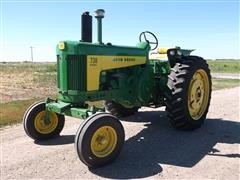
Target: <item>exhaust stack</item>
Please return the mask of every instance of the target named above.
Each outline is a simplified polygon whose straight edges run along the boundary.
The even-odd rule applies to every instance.
[[[90,13],[88,12],[84,12],[81,16],[81,41],[86,42],[90,42],[91,44],[92,40],[92,16],[88,14]]]

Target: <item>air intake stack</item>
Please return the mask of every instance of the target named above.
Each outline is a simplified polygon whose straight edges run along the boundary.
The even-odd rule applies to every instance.
[[[96,17],[97,21],[98,26],[97,24],[98,30],[98,43],[101,44],[102,44],[102,18],[104,18],[104,13],[106,12],[102,9],[97,9],[94,13],[95,19]]]

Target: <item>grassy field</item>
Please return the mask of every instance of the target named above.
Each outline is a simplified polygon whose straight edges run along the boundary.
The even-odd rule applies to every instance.
[[[56,72],[56,63],[52,62],[46,62],[42,63],[36,62],[0,62],[0,68],[2,72],[24,72],[22,71],[28,72],[32,72],[34,70],[36,72],[46,73],[49,72]]]
[[[212,78],[212,89],[215,90],[230,88],[231,88],[235,87],[240,86],[240,79],[223,79],[225,78],[220,79]]]
[[[54,91],[57,92],[56,81],[56,63],[0,63],[0,77],[1,81],[0,86],[0,97],[1,103],[8,102],[16,100],[30,99],[35,98],[40,98],[46,96],[52,95]]]
[[[240,60],[208,60],[208,63],[212,73],[240,73]]]
[[[222,79],[214,78],[212,80],[212,89],[215,90],[230,88],[240,86],[240,79],[228,79],[220,78]]]
[[[31,75],[33,78],[34,83],[39,83],[39,82],[43,83],[44,86],[46,86],[50,84],[55,84],[56,82],[56,72],[57,70],[56,63],[37,63],[27,62],[23,62],[21,63],[0,63],[0,70],[1,74],[13,75],[17,76],[14,78],[18,78],[19,75],[23,73],[26,74]]]
[[[1,99],[0,108],[0,127],[2,126],[20,122],[22,121],[22,117],[26,109],[34,102],[40,100],[44,100],[46,96],[56,96],[57,89],[56,88],[56,63],[0,63],[0,77],[1,81],[0,94]],[[226,61],[208,61],[212,72],[229,73],[239,73],[239,61]],[[217,79],[213,78],[213,90],[233,87],[240,86],[240,80],[236,79]]]
[[[28,100],[23,100],[13,101],[5,103],[1,103],[0,106],[0,127],[6,125],[8,125],[16,123],[22,122],[22,118],[24,114],[24,113],[28,107],[36,101],[38,101],[38,99],[32,99]]]

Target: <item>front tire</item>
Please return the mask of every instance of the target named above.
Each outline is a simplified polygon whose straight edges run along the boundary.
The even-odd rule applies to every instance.
[[[167,113],[171,123],[173,127],[183,130],[192,130],[200,127],[203,123],[206,118],[207,113],[209,108],[211,96],[211,80],[210,71],[207,64],[205,60],[199,57],[195,56],[189,56],[185,57],[172,68],[169,76],[167,85],[167,89],[165,93],[165,101]]]
[[[51,138],[60,134],[64,126],[65,121],[65,117],[63,115],[57,114],[53,112],[48,111],[47,118],[46,117],[46,113],[45,102],[37,102],[28,108],[24,115],[23,120],[24,129],[27,135],[33,139],[36,140],[41,140]]]
[[[97,167],[105,165],[113,161],[117,157],[121,150],[124,142],[125,136],[123,127],[119,120],[115,117],[107,113],[97,113],[87,119],[82,123],[77,132],[75,138],[75,148],[80,159],[85,164],[90,167]]]

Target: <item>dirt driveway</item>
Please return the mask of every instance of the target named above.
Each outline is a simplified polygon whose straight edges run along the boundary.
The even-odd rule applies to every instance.
[[[115,178],[113,179],[146,178],[185,179],[239,179],[240,169],[240,152],[239,148],[240,138],[240,129],[239,100],[240,86],[234,89],[215,91],[213,95],[210,110],[208,117],[203,127],[193,132],[183,132],[173,129],[169,124],[163,108],[156,109],[142,108],[140,112],[133,116],[127,118],[122,121],[126,132],[126,139],[124,147],[118,159],[109,165],[98,169],[89,169],[79,161],[74,149],[74,139],[75,133],[80,123],[79,119],[68,118],[64,129],[60,137],[43,142],[35,142],[28,138],[23,131],[22,125],[7,127],[1,130],[1,179],[24,179],[28,178],[57,179],[77,179]]]
[[[240,79],[240,74],[236,74],[224,73],[211,73],[211,76],[214,78],[218,78],[233,79]]]

